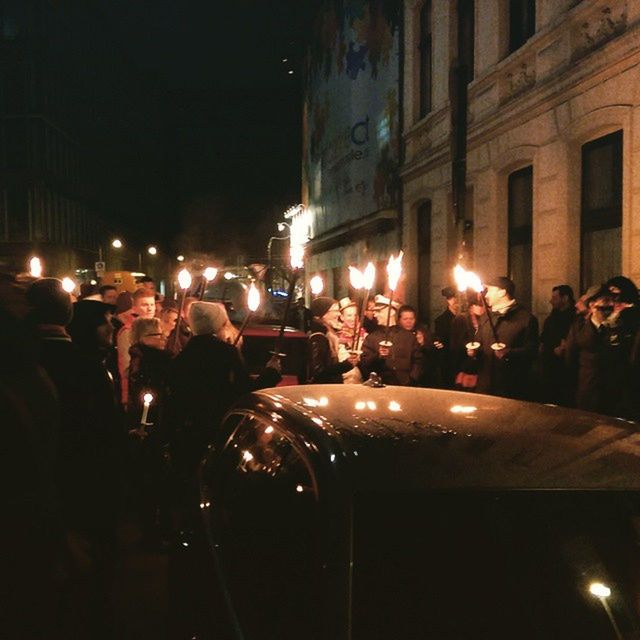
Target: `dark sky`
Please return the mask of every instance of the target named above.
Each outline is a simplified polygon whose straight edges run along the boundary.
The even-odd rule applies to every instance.
[[[116,217],[154,241],[173,243],[178,251],[209,250],[248,253],[257,257],[265,252],[266,241],[282,211],[300,199],[302,61],[309,3],[301,0],[97,0],[109,36],[95,45],[95,55],[104,60],[105,82],[118,82],[112,75],[124,59],[131,68],[130,84],[141,83],[125,93],[118,116],[125,123],[118,147],[108,139],[108,126],[102,143],[117,157],[118,169],[124,176],[112,190],[114,200],[124,196],[131,207],[112,206]],[[107,152],[100,174],[109,177]]]

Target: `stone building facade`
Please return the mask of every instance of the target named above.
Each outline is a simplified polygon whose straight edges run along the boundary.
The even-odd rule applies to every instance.
[[[401,170],[403,201],[403,242],[407,256],[407,297],[432,319],[442,305],[440,289],[451,281],[451,269],[459,259],[482,276],[508,274],[516,281],[519,299],[541,318],[549,312],[548,300],[553,285],[568,283],[577,291],[621,272],[640,283],[640,170],[634,161],[640,158],[640,2],[625,0],[405,0],[404,10],[404,158]],[[466,187],[462,217],[452,203],[452,138],[462,130],[466,149]],[[465,55],[470,64],[462,124],[456,121],[455,108],[460,92],[453,95],[453,71]]]

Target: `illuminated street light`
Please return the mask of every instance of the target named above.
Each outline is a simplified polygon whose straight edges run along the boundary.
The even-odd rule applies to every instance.
[[[182,262],[186,259],[185,258],[184,255],[178,255],[177,257],[177,261]]]
[[[614,617],[613,612],[607,600],[612,594],[611,589],[605,584],[598,582],[594,582],[589,585],[589,592],[599,600],[602,605],[609,620],[617,640],[623,640],[623,636]]]
[[[147,250],[149,254],[153,256],[157,255],[158,251],[156,247],[154,246],[149,246]]]
[[[113,248],[117,249],[121,249],[123,246],[123,244],[121,240],[116,238],[111,243]]]
[[[596,581],[589,586],[589,590],[591,594],[599,598],[607,598],[611,596],[611,589],[605,585]]]
[[[289,224],[284,222],[278,222],[277,224],[277,228],[279,232],[283,232],[286,228],[288,228],[290,232],[291,228]]]

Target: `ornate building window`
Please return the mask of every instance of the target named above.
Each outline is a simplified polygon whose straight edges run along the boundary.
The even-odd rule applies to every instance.
[[[585,144],[582,148],[581,224],[581,283],[583,290],[590,285],[599,283],[621,272],[622,179],[622,150],[623,132],[620,130]]]
[[[533,166],[527,166],[510,174],[508,178],[508,266],[509,276],[516,285],[516,299],[526,307],[531,308],[532,296],[532,228],[533,206]]]
[[[536,24],[535,8],[536,0],[509,0],[509,54],[520,48],[526,41],[534,35]]]
[[[432,4],[431,0],[425,0],[420,7],[419,16],[419,41],[418,39],[419,61],[418,69],[419,79],[419,117],[423,119],[432,109],[432,78],[433,74],[432,67]]]

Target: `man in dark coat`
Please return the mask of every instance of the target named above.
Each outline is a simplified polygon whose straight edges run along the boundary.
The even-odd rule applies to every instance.
[[[396,324],[397,303],[392,303],[386,296],[379,295],[375,296],[375,311],[379,327],[367,336],[364,342],[360,368],[363,372],[363,377],[367,378],[372,372],[378,373],[386,384],[406,386],[416,386],[420,380],[422,373],[422,352],[415,335]]]
[[[571,402],[571,378],[567,370],[564,355],[567,336],[576,316],[575,302],[572,288],[568,284],[553,286],[550,302],[552,310],[549,316],[545,319],[540,339],[541,343],[540,348],[541,353],[543,398],[545,402],[570,406]]]
[[[440,371],[439,376],[442,386],[446,388],[453,388],[455,373],[452,361],[451,346],[451,333],[454,320],[459,312],[459,304],[455,289],[449,286],[442,289],[442,294],[446,301],[447,307],[444,312],[435,318],[434,325],[434,344],[437,350]]]
[[[538,350],[538,323],[536,318],[528,311],[518,304],[515,298],[515,285],[508,277],[498,277],[488,282],[485,298],[489,309],[490,319],[487,314],[481,315],[479,335],[482,353],[478,375],[477,392],[525,400],[530,394],[530,370]]]

